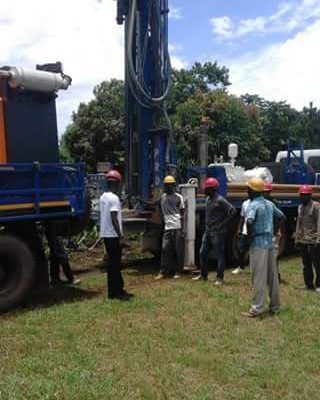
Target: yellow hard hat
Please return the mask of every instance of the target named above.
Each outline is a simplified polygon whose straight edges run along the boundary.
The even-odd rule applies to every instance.
[[[164,184],[172,184],[176,183],[176,182],[175,178],[171,175],[167,175],[164,179]]]
[[[247,184],[250,189],[256,192],[263,192],[264,190],[264,182],[261,178],[253,177],[248,180]]]

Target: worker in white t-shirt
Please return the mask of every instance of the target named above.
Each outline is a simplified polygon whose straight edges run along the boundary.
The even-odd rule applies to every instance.
[[[231,272],[234,274],[239,274],[243,272],[247,263],[247,254],[249,250],[248,236],[247,227],[246,217],[246,213],[250,204],[250,199],[246,199],[242,204],[239,223],[238,232],[238,242],[239,252],[238,267]]]
[[[120,199],[117,193],[119,191],[122,178],[119,172],[115,170],[111,170],[106,175],[108,185],[108,189],[100,198],[100,237],[103,238],[106,251],[108,255],[107,280],[108,280],[108,299],[128,300],[133,296],[124,290],[124,283],[121,271],[121,260],[122,252],[121,241],[123,234],[121,207]]]

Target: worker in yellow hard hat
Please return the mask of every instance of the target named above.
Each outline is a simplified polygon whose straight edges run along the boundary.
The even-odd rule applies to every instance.
[[[183,267],[184,257],[184,200],[181,194],[176,191],[176,181],[175,177],[171,175],[167,175],[164,179],[164,191],[160,199],[160,203],[162,214],[164,221],[164,231],[162,239],[161,262],[161,271],[155,279],[162,279],[171,276],[175,279],[180,278],[180,272]]]
[[[265,293],[267,288],[269,289],[270,301],[270,313],[278,313],[280,310],[280,297],[278,273],[273,248],[274,220],[279,221],[279,227],[285,220],[284,214],[270,201],[263,198],[264,187],[264,183],[262,179],[258,178],[250,178],[247,183],[248,189],[248,194],[251,201],[246,213],[248,236],[248,240],[250,244],[249,255],[252,272],[252,280],[255,291],[250,310],[245,315],[251,317],[255,317],[261,315],[264,311]]]
[[[167,185],[175,185],[176,183],[175,177],[171,175],[167,175],[164,179],[164,184]]]
[[[249,189],[251,192],[260,193],[264,192],[264,181],[260,178],[254,177],[249,179],[247,185]]]

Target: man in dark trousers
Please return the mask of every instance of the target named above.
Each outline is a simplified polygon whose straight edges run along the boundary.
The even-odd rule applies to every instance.
[[[299,193],[301,201],[301,204],[298,209],[298,213],[295,237],[295,243],[301,246],[303,266],[303,274],[305,286],[305,289],[314,290],[315,288],[317,293],[320,293],[320,204],[312,200],[312,186],[304,185],[299,188]],[[313,268],[314,268],[316,275],[315,282],[314,279],[314,275]]]
[[[156,280],[168,277],[172,274],[173,278],[176,279],[180,278],[180,273],[183,267],[184,257],[184,203],[183,196],[175,191],[176,181],[172,175],[167,175],[164,179],[164,192],[160,199],[161,210],[164,222],[164,231],[162,239],[161,262],[161,269],[159,273],[155,278]]]
[[[208,273],[208,261],[211,250],[213,256],[217,261],[217,274],[215,284],[218,286],[223,284],[224,280],[225,258],[225,237],[228,223],[235,213],[234,207],[223,197],[217,193],[219,182],[214,178],[207,178],[205,182],[205,193],[208,197],[206,203],[206,225],[205,232],[203,235],[200,251],[200,260],[201,274],[192,279],[195,281],[207,281]]]
[[[60,266],[61,266],[68,283],[72,285],[76,285],[80,283],[80,279],[75,278],[72,271],[69,261],[68,253],[63,242],[63,238],[56,235],[56,228],[54,223],[47,224],[45,232],[48,245],[50,252],[49,256],[50,268],[50,277],[52,285],[59,285],[65,283],[60,277]]]
[[[100,237],[103,238],[106,251],[108,255],[107,280],[108,280],[108,298],[110,299],[129,300],[132,295],[128,294],[124,289],[124,283],[121,271],[121,259],[122,253],[121,240],[123,236],[121,205],[119,197],[117,194],[120,188],[122,178],[119,172],[115,170],[111,170],[106,175],[108,187],[107,191],[100,197]]]
[[[247,258],[249,248],[247,230],[246,216],[246,212],[248,208],[250,203],[250,199],[246,199],[242,204],[239,223],[238,228],[238,248],[239,252],[238,267],[232,271],[232,274],[238,275],[243,272],[247,264]]]

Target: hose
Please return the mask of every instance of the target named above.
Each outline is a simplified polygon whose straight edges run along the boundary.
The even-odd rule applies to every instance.
[[[143,39],[144,44],[141,50],[141,56],[139,60],[140,65],[137,71],[141,71],[140,80],[137,74],[133,57],[135,44],[135,37],[136,33],[135,28],[136,24],[139,23],[138,18],[137,0],[132,0],[128,16],[128,34],[127,38],[128,44],[127,49],[128,71],[128,84],[131,90],[133,96],[140,106],[148,109],[155,108],[159,111],[166,124],[166,129],[168,132],[168,138],[165,157],[166,164],[170,164],[171,154],[171,150],[173,142],[173,131],[171,122],[167,112],[166,100],[170,92],[172,86],[170,57],[168,49],[168,45],[166,37],[162,38],[162,43],[163,49],[158,49],[153,46],[153,48],[156,53],[163,52],[164,65],[160,65],[160,75],[166,69],[168,79],[165,87],[160,95],[155,97],[149,92],[144,83],[144,76],[145,60],[147,52],[148,40],[148,32]],[[148,25],[152,26],[152,22],[156,25],[160,25],[159,15],[154,8],[155,6],[155,0],[151,0],[149,3],[148,18]]]

